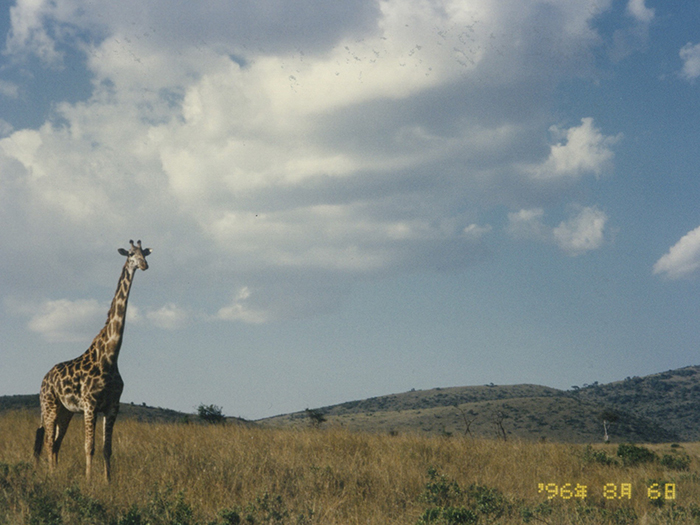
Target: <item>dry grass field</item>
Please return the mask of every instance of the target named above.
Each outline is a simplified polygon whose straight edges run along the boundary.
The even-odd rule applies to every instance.
[[[573,524],[700,524],[700,444],[634,446],[618,456],[618,444],[597,446],[442,437],[356,433],[337,428],[267,429],[254,426],[146,423],[118,419],[115,431],[113,483],[106,485],[99,476],[90,484],[83,477],[82,420],[75,418],[63,444],[57,473],[48,475],[45,456],[36,468],[31,455],[37,416],[24,411],[10,411],[0,415],[0,524],[95,524],[125,525],[190,524],[309,524],[332,525],[369,524],[518,524],[522,523]],[[94,469],[100,474],[102,463],[98,448]]]

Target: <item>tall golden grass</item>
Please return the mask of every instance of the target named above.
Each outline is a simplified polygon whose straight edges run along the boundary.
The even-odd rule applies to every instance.
[[[57,472],[48,474],[45,455],[37,468],[25,466],[38,490],[62,492],[73,487],[101,504],[114,524],[131,509],[146,508],[161,493],[177,494],[192,512],[191,523],[217,523],[223,509],[238,509],[240,515],[265,498],[274,498],[287,514],[255,523],[310,523],[328,525],[375,524],[417,524],[431,503],[426,494],[429,468],[435,469],[443,479],[462,488],[462,496],[453,504],[473,508],[481,523],[523,523],[530,514],[533,522],[558,524],[577,523],[700,523],[700,444],[648,446],[661,454],[677,454],[679,448],[692,459],[688,470],[673,470],[657,462],[631,467],[604,464],[585,458],[585,446],[517,441],[497,441],[477,439],[355,433],[338,428],[291,430],[265,429],[240,425],[156,424],[119,419],[115,429],[112,484],[106,484],[99,475],[90,483],[84,479],[83,431],[81,418],[74,418],[61,450]],[[32,446],[38,418],[27,412],[8,412],[0,416],[0,463],[11,466],[32,462]],[[479,513],[465,490],[474,484],[496,490],[509,505],[499,513]],[[8,496],[13,480],[0,478],[0,491],[5,490],[5,509],[0,508],[0,523],[28,523],[31,509]],[[650,499],[646,489],[654,483],[674,483],[675,499]],[[602,488],[620,487],[628,483],[632,490],[630,498],[605,499]],[[589,487],[585,498],[576,497],[566,490],[577,485]],[[93,468],[96,475],[103,467],[98,447]],[[596,447],[614,457],[616,445]],[[566,491],[548,500],[557,485]]]

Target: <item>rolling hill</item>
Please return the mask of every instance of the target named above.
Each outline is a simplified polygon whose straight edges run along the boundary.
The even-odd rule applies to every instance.
[[[606,384],[595,383],[566,391],[539,385],[495,385],[437,388],[376,397],[261,419],[252,423],[265,427],[298,427],[316,423],[322,426],[340,426],[352,430],[388,433],[414,432],[447,435],[463,435],[579,443],[603,441],[603,413],[606,417],[610,440],[614,442],[664,442],[700,440],[700,366],[690,366],[644,377],[632,377]],[[197,421],[196,415],[142,405],[122,404],[121,417],[147,421],[172,422]],[[13,409],[38,410],[38,395],[0,396],[0,411]],[[227,418],[240,423],[241,419]]]
[[[146,422],[180,422],[191,419],[194,420],[198,416],[159,407],[151,407],[144,404],[139,405],[131,403],[121,403],[120,410],[120,417],[124,417]],[[0,413],[7,410],[28,410],[36,412],[37,422],[40,414],[39,395],[37,394],[27,395],[0,396]]]
[[[692,366],[643,377],[636,377],[602,385],[596,383],[566,391],[537,385],[477,386],[442,388],[383,396],[263,419],[258,424],[274,427],[309,425],[315,416],[325,418],[325,425],[338,425],[351,429],[390,432],[415,431],[450,435],[467,434],[474,436],[515,437],[532,440],[543,439],[562,442],[601,442],[604,434],[602,414],[607,413],[610,440],[616,442],[659,442],[700,440],[700,366]]]

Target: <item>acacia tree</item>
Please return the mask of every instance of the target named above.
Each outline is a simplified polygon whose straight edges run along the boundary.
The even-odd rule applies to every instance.
[[[311,424],[314,428],[318,428],[323,423],[327,420],[320,411],[312,409],[306,408],[305,412]]]
[[[497,436],[502,437],[504,441],[507,441],[507,435],[503,425],[503,422],[506,416],[504,412],[500,411],[496,411],[493,416],[493,423],[496,428],[496,432]]]
[[[468,412],[461,408],[457,402],[453,406],[459,411],[464,421],[465,425],[465,435],[471,435],[470,425],[478,418],[478,414],[471,410]],[[468,417],[468,415],[472,415],[475,417]]]
[[[225,417],[222,412],[222,408],[216,405],[208,405],[200,404],[198,408],[198,414],[199,418],[206,422],[214,424],[221,423],[225,421]]]
[[[618,414],[612,410],[606,408],[598,417],[603,421],[604,431],[604,442],[609,443],[609,437],[608,430],[609,424],[616,422],[619,418]]]

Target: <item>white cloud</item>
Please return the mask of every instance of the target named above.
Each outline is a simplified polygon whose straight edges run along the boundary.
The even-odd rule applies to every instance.
[[[127,310],[126,320],[127,324],[139,324],[142,322],[143,318],[140,308],[131,302],[129,302]]]
[[[44,300],[40,302],[22,301],[15,298],[11,298],[5,301],[5,309],[28,317],[27,327],[32,331],[39,334],[48,342],[76,342],[89,343],[99,332],[103,326],[109,310],[109,305],[103,304],[93,299],[70,300],[66,299]],[[140,308],[130,303],[127,310],[127,324],[142,324],[145,319],[158,328],[169,330],[175,330],[185,325],[189,318],[188,312],[173,303],[167,304],[158,309],[149,310],[144,316]]]
[[[550,179],[577,178],[587,173],[591,173],[597,176],[609,167],[614,155],[611,148],[622,136],[605,136],[593,125],[593,119],[589,117],[581,119],[581,125],[564,130],[554,126],[550,130],[554,136],[564,138],[564,142],[559,142],[551,146],[549,158],[539,166],[534,166],[528,169],[534,177],[540,179]]]
[[[483,226],[473,223],[467,226],[463,229],[463,233],[465,236],[477,239],[491,232],[493,228],[489,225]]]
[[[607,214],[594,207],[581,207],[577,206],[569,218],[555,227],[548,227],[543,220],[545,214],[543,209],[539,208],[522,210],[508,214],[509,223],[505,229],[511,236],[517,239],[554,243],[567,254],[571,256],[576,256],[592,250],[598,249],[603,245],[605,225],[607,221]]]
[[[616,63],[621,61],[629,56],[646,48],[649,40],[649,29],[651,24],[655,17],[655,10],[652,8],[647,8],[645,4],[645,0],[629,0],[626,7],[626,13],[631,19],[632,23],[624,24],[613,32],[612,39],[612,44],[609,49],[608,53],[611,60]]]
[[[675,245],[670,248],[669,252],[660,258],[655,264],[653,268],[654,274],[661,274],[673,279],[678,279],[692,276],[700,267],[700,226],[681,238]]]
[[[604,230],[607,219],[607,215],[599,209],[591,207],[584,207],[579,210],[577,214],[562,222],[560,225],[553,229],[553,234],[556,244],[570,256],[576,256],[601,247],[604,241]]]
[[[104,2],[19,0],[13,11],[13,32],[6,46],[9,54],[35,53],[47,61],[59,62],[62,45],[85,50],[94,90],[88,101],[56,104],[50,121],[37,129],[17,130],[0,140],[0,219],[12,218],[16,234],[0,232],[11,246],[28,230],[34,247],[80,236],[97,244],[132,230],[160,245],[178,245],[175,262],[162,262],[178,283],[183,280],[175,265],[216,284],[217,304],[225,304],[236,289],[232,303],[218,311],[218,318],[255,323],[330,307],[348,280],[413,270],[460,268],[482,257],[489,227],[476,222],[484,206],[512,205],[525,185],[548,189],[551,204],[562,180],[574,182],[586,174],[600,175],[612,163],[615,137],[604,135],[588,117],[570,129],[552,128],[556,143],[536,158],[547,131],[547,97],[560,80],[591,68],[591,47],[600,43],[590,21],[596,14],[585,3],[548,1],[400,0],[280,4],[275,12],[264,2],[217,3],[209,11],[195,3],[178,5],[176,16],[170,2]],[[173,328],[188,314],[172,304],[160,309],[144,306],[142,318]],[[537,217],[521,217],[511,228],[554,239],[551,228],[537,223]],[[291,270],[297,273],[295,284],[276,294],[263,283]],[[327,272],[340,287],[313,288],[318,272]],[[574,224],[561,228],[560,238],[578,239]],[[210,261],[201,266],[200,245],[205,245]],[[610,7],[608,0],[597,3],[601,11]]]
[[[187,322],[189,315],[184,309],[173,303],[169,303],[158,309],[150,311],[146,313],[146,317],[153,325],[166,330],[174,330],[183,327]]]
[[[34,54],[47,63],[55,63],[60,60],[61,55],[56,49],[55,41],[47,33],[44,23],[51,9],[50,3],[40,0],[18,0],[15,6],[10,8],[11,24],[11,29],[6,42],[7,50],[11,53],[23,53],[28,51]]]
[[[680,57],[683,62],[683,67],[681,71],[681,76],[688,80],[694,80],[700,76],[700,43],[694,45],[690,42],[681,48],[679,53]]]
[[[627,12],[638,22],[647,24],[652,21],[655,15],[655,10],[652,8],[647,8],[645,5],[645,0],[629,0],[627,7]]]
[[[30,330],[39,334],[49,342],[90,342],[102,327],[100,320],[104,321],[108,309],[95,300],[77,300],[59,299],[57,300],[47,300],[37,305],[26,304],[17,308],[19,312],[30,316],[27,326]]]
[[[221,320],[232,321],[241,321],[248,324],[261,324],[268,321],[268,313],[264,310],[258,309],[251,307],[248,303],[251,293],[248,287],[242,287],[230,305],[222,308],[218,311],[217,318]]]

